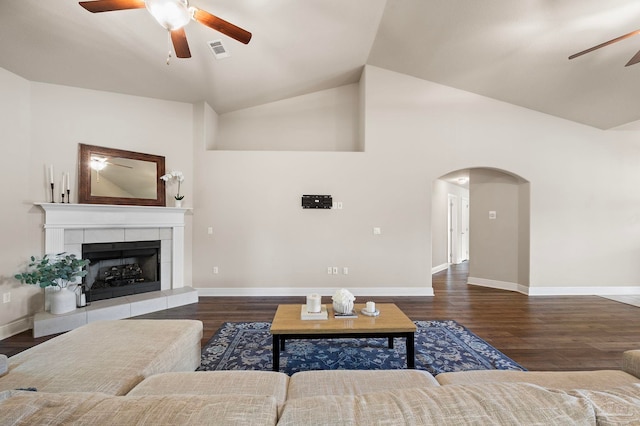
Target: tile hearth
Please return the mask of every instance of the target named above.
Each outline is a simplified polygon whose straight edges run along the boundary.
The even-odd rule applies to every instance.
[[[176,289],[145,293],[122,297],[96,301],[87,306],[65,314],[55,315],[48,312],[37,312],[34,317],[33,336],[35,338],[68,331],[94,321],[123,319],[198,302],[198,291],[190,287],[183,287]]]

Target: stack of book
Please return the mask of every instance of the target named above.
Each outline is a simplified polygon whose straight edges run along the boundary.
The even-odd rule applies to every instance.
[[[357,318],[358,316],[355,310],[350,311],[352,312],[346,313],[339,313],[335,311],[334,312],[334,318]]]
[[[328,320],[328,313],[326,305],[321,305],[321,312],[308,312],[306,303],[301,306],[301,320]]]

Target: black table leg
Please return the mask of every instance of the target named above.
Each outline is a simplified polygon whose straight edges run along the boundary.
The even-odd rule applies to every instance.
[[[406,336],[407,358],[407,368],[412,369],[416,368],[415,367],[415,356],[414,337],[414,333],[410,333]]]
[[[272,335],[273,345],[273,371],[278,372],[279,372],[279,368],[280,346],[280,336],[278,335]],[[284,339],[282,339],[282,340],[284,344]]]
[[[394,338],[392,337],[388,337],[388,347],[389,349],[393,349],[394,347]]]
[[[285,339],[284,335],[282,336],[280,336],[280,351],[284,351],[285,349]]]

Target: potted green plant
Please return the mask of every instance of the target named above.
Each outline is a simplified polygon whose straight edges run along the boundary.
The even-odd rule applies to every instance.
[[[87,272],[84,268],[89,264],[89,260],[78,259],[74,254],[59,253],[53,259],[46,255],[39,259],[32,255],[27,271],[22,273],[16,274],[15,277],[22,283],[34,285],[38,284],[42,288],[53,286],[58,288],[50,296],[50,310],[52,314],[60,314],[72,311],[76,308],[76,300],[75,293],[68,287],[71,285],[77,286],[76,279],[86,276]]]

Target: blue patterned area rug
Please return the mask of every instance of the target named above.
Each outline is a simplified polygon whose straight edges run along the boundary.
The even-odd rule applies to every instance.
[[[415,340],[416,369],[426,370],[434,375],[444,372],[496,369],[525,371],[525,369],[461,325],[453,320],[441,321],[415,321],[417,328]],[[387,338],[356,339],[352,338],[337,339],[319,339],[287,340],[285,350],[280,355],[280,370],[290,375],[298,371],[344,369],[406,369],[406,347],[404,338],[395,338],[394,349],[389,349]],[[202,351],[200,371],[223,370],[255,370],[272,371],[272,341],[269,322],[225,322],[211,339]]]

